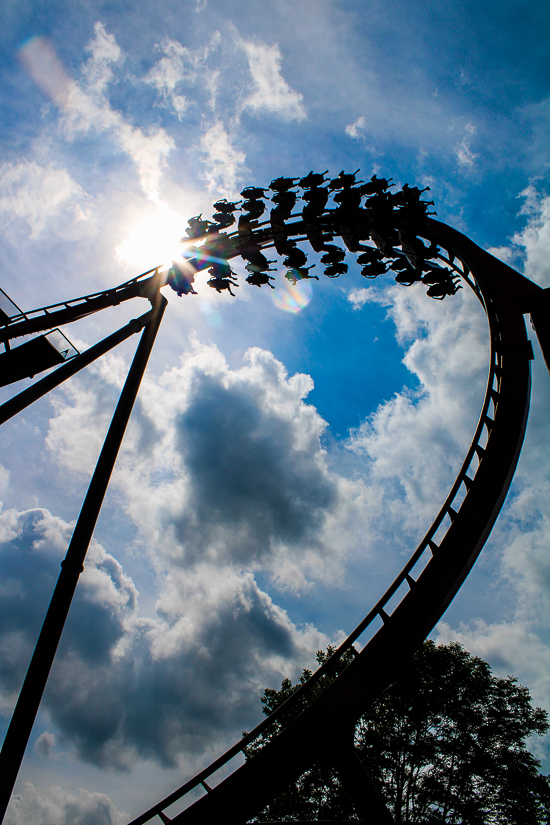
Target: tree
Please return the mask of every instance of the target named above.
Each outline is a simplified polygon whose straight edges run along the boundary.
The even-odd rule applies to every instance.
[[[357,724],[355,732],[356,749],[373,781],[384,797],[397,822],[460,825],[541,825],[550,821],[550,781],[539,772],[540,764],[527,749],[526,740],[535,733],[541,736],[549,730],[548,714],[540,708],[533,708],[529,691],[512,677],[504,679],[493,676],[487,663],[464,650],[458,643],[440,647],[428,640],[402,670],[399,677],[373,704]],[[312,767],[264,810],[257,821],[334,818],[355,819],[354,809],[344,792],[335,769],[320,764]],[[264,712],[267,716],[297,689],[287,678],[279,691],[267,688],[262,699]],[[260,737],[249,749],[247,757],[266,744],[284,724],[283,720]],[[317,653],[319,663],[324,662],[333,651]],[[311,673],[304,671],[298,684],[303,684]]]

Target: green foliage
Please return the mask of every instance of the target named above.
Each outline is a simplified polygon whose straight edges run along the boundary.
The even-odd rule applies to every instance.
[[[355,733],[356,749],[369,773],[386,800],[397,822],[460,825],[536,825],[550,822],[550,786],[548,778],[539,773],[540,764],[527,749],[525,742],[532,734],[544,735],[549,728],[547,711],[532,707],[529,691],[511,677],[504,679],[493,676],[487,662],[471,655],[458,644],[439,646],[427,641],[397,679],[358,722]],[[354,810],[342,789],[336,770],[320,764],[311,768],[263,811],[259,820],[278,820],[355,818]],[[267,716],[305,682],[310,674],[304,671],[297,686],[284,679],[280,691],[266,689],[262,701]],[[294,711],[268,730],[248,751],[247,758],[266,744],[298,711]],[[299,710],[322,689],[320,684],[301,704]],[[326,653],[318,652],[318,662],[323,663],[333,651],[329,648]],[[322,678],[326,681],[334,677],[334,672]]]

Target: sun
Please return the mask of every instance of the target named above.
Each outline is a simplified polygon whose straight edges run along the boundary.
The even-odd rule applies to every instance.
[[[184,233],[187,221],[182,215],[175,212],[165,203],[157,203],[154,212],[131,226],[127,231],[124,240],[116,246],[115,253],[118,260],[128,266],[137,268],[143,272],[158,266],[162,269],[170,266],[172,261],[181,258],[184,247],[179,240]]]

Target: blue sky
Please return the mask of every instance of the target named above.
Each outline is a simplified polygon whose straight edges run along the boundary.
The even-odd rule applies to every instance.
[[[198,295],[179,298],[173,292],[100,520],[7,820],[10,824],[123,823],[177,786],[259,719],[261,691],[313,664],[315,651],[349,632],[391,580],[438,510],[471,439],[483,397],[488,348],[485,317],[466,289],[443,302],[430,301],[421,288],[400,288],[387,276],[366,284],[356,270],[330,282],[320,268],[308,303],[299,313],[284,312],[274,304],[272,291],[240,284],[236,298],[215,293],[198,277]],[[544,286],[550,286],[549,89],[548,4],[461,2],[337,2],[330,0],[258,3],[168,0],[159,6],[146,2],[4,2],[1,13],[0,284],[24,310],[112,286],[169,259],[190,218],[250,184],[266,187],[274,177],[344,169],[429,187],[437,215]],[[0,705],[6,725],[136,341],[131,341],[1,428],[1,586]],[[489,661],[499,675],[514,674],[530,688],[537,704],[550,708],[548,445],[549,378],[534,341],[533,399],[526,441],[508,502],[474,571],[432,636],[438,641],[457,640]],[[82,349],[147,309],[138,299],[64,330]],[[547,757],[544,743],[535,743],[537,756]]]

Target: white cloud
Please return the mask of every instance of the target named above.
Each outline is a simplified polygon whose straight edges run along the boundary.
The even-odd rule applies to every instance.
[[[511,266],[516,256],[514,249],[508,246],[502,246],[498,247],[490,247],[486,249],[489,253],[503,262]]]
[[[519,676],[520,683],[528,684],[535,705],[550,708],[550,648],[531,627],[529,623],[519,619],[489,623],[480,618],[466,624],[459,624],[457,629],[442,621],[437,627],[434,639],[439,645],[458,640],[469,652],[490,662],[497,675],[504,678],[511,675]]]
[[[504,526],[508,530],[502,556],[502,572],[517,590],[517,600],[516,611],[518,616],[548,629],[547,619],[550,608],[550,566],[547,550],[550,539],[550,522],[547,503],[550,480],[550,449],[548,445],[548,424],[546,420],[542,426],[534,426],[535,435],[527,441],[517,473],[519,491],[511,499],[505,514]],[[543,416],[547,415],[550,392],[545,388]]]
[[[345,133],[350,137],[356,139],[361,137],[365,130],[366,126],[366,119],[363,115],[351,124],[348,124],[345,128]]]
[[[138,128],[134,128],[130,124],[121,122],[115,130],[116,135],[121,147],[133,160],[137,168],[142,188],[149,199],[157,203],[160,201],[160,183],[163,169],[167,164],[167,156],[175,146],[173,139],[161,128],[154,130],[148,135]]]
[[[219,32],[215,32],[208,46],[202,49],[190,50],[179,42],[165,37],[158,47],[165,55],[151,69],[145,78],[145,82],[157,89],[164,103],[173,108],[180,121],[188,108],[189,102],[185,95],[176,93],[176,88],[182,84],[193,85],[199,79],[211,89],[211,100],[215,99],[215,84],[218,73],[206,68],[206,62],[211,52],[219,43],[221,39]]]
[[[540,194],[534,186],[530,186],[520,194],[526,199],[522,213],[528,215],[528,223],[524,230],[515,234],[513,242],[524,248],[526,253],[525,270],[525,275],[544,287],[550,287],[550,197]]]
[[[28,782],[20,793],[14,795],[6,814],[6,825],[125,825],[129,818],[125,812],[117,810],[110,799],[104,794],[81,789],[76,793],[66,792],[59,787],[39,788]]]
[[[84,82],[87,89],[96,94],[103,95],[107,90],[108,85],[112,82],[114,75],[111,65],[124,62],[124,56],[113,35],[109,34],[101,22],[97,22],[94,26],[95,39],[86,46],[86,50],[91,54],[91,58],[85,65],[83,71]]]
[[[519,214],[527,217],[525,228],[514,234],[509,246],[489,247],[487,251],[505,263],[524,271],[525,275],[536,283],[544,287],[550,287],[550,197],[538,191],[535,185],[531,184],[520,193],[519,197],[524,199],[524,204]]]
[[[119,111],[112,109],[107,96],[108,86],[113,80],[113,65],[121,62],[122,54],[113,36],[108,34],[101,23],[95,25],[95,38],[86,46],[91,55],[83,66],[81,84],[70,78],[47,40],[41,38],[32,40],[22,51],[22,61],[35,81],[62,111],[62,124],[67,138],[71,139],[92,130],[109,133],[118,145],[133,161],[137,169],[142,189],[151,200],[158,202],[162,172],[167,162],[167,156],[175,146],[173,139],[161,128],[151,129],[149,134],[127,122]]]
[[[307,113],[303,103],[303,96],[291,88],[281,74],[281,53],[278,45],[269,46],[263,43],[238,39],[238,43],[246,53],[255,89],[243,102],[243,108],[258,112],[265,112],[277,114],[285,121],[300,120],[306,119]]]
[[[56,397],[51,397],[54,408],[60,411],[51,421],[45,444],[56,454],[63,458],[66,469],[73,472],[81,471],[87,474],[91,474],[109,425],[116,400],[116,390],[120,391],[124,377],[124,363],[118,356],[109,354],[105,359],[101,359],[100,369],[106,380],[100,391],[83,392],[78,381],[72,382],[70,391],[75,403],[75,410],[64,407]],[[73,440],[78,430],[87,432],[87,439]]]
[[[55,745],[56,739],[54,734],[49,731],[44,731],[37,739],[34,746],[35,752],[46,758],[50,756]]]
[[[59,236],[69,240],[75,240],[95,230],[95,221],[92,214],[91,199],[78,183],[74,181],[68,172],[51,164],[42,167],[34,161],[22,161],[16,164],[5,163],[0,168],[0,211],[4,216],[8,228],[18,220],[26,223],[32,238],[37,238],[47,227]]]
[[[464,131],[462,139],[455,145],[454,152],[460,165],[466,168],[471,168],[474,164],[477,154],[472,151],[472,142],[478,129],[472,123],[468,122],[464,127]]]
[[[489,352],[487,326],[482,310],[468,289],[442,302],[433,301],[425,295],[425,289],[413,287],[409,288],[392,287],[384,290],[369,288],[351,291],[349,298],[356,307],[372,301],[388,306],[388,314],[395,323],[398,340],[408,346],[403,362],[420,383],[417,391],[404,390],[380,406],[350,437],[347,448],[366,456],[369,468],[369,481],[385,491],[386,503],[380,519],[391,519],[395,530],[397,517],[404,529],[418,530],[436,514],[463,458],[474,431],[483,398]]]
[[[4,467],[5,466],[0,465],[0,495],[5,494],[8,489],[9,485],[10,477],[10,471]]]
[[[154,65],[145,78],[145,82],[155,87],[165,101],[169,101],[180,120],[185,112],[189,104],[184,95],[175,93],[176,88],[184,78],[184,58],[189,51],[178,42],[167,38],[160,44],[165,56]]]
[[[201,136],[201,149],[205,156],[205,176],[210,190],[215,191],[217,195],[229,198],[234,197],[238,194],[239,185],[246,171],[245,162],[245,154],[235,149],[221,121],[217,121]]]

